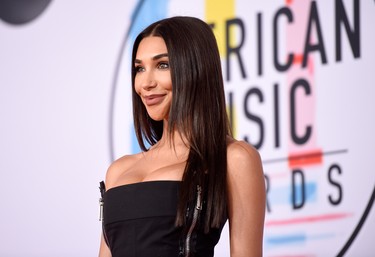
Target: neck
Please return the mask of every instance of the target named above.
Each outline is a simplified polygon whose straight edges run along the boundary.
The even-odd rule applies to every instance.
[[[176,130],[170,132],[168,126],[168,120],[164,120],[163,123],[163,132],[162,137],[157,144],[154,145],[153,148],[169,148],[177,152],[180,150],[187,151],[185,150],[189,148],[188,143],[188,142],[185,136],[180,133]]]

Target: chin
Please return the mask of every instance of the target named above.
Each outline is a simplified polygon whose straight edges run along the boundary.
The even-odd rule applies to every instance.
[[[148,112],[149,117],[153,120],[155,121],[159,121],[166,120],[168,117],[168,113],[158,112]]]
[[[154,115],[150,115],[149,113],[149,117],[153,120],[156,121],[160,121],[164,120],[165,117],[164,116]]]

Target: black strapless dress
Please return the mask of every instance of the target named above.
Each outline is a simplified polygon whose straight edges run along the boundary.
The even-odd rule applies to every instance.
[[[104,193],[104,209],[103,232],[113,257],[181,257],[181,241],[183,243],[182,228],[175,226],[180,181],[151,181],[125,185],[112,188]],[[190,239],[191,251],[190,256],[203,257],[212,257],[214,254],[214,247],[219,240],[223,225],[219,228],[214,228],[206,235],[199,227]]]

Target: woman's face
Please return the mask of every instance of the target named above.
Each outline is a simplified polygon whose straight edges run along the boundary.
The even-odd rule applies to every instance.
[[[142,39],[139,45],[134,63],[136,72],[135,79],[135,90],[140,97],[147,110],[150,117],[154,120],[158,121],[167,119],[172,101],[172,85],[167,48],[164,40],[160,37],[150,36],[152,37],[146,37]]]

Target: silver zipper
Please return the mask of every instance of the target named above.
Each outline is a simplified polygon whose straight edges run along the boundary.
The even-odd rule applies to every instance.
[[[99,188],[100,190],[101,197],[99,199],[99,204],[100,208],[99,213],[99,221],[103,221],[103,213],[104,199],[104,195],[105,191],[106,191],[104,182],[102,181],[101,180]]]
[[[200,185],[197,185],[197,196],[196,207],[194,210],[192,222],[187,234],[185,244],[185,257],[189,257],[190,255],[190,244],[191,236],[193,232],[197,222],[198,218],[199,211],[202,210],[201,187]]]
[[[99,221],[103,221],[103,207],[104,203],[103,198],[99,198],[100,211],[99,212]]]

